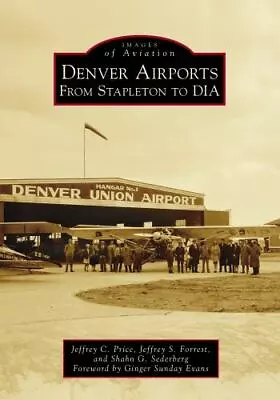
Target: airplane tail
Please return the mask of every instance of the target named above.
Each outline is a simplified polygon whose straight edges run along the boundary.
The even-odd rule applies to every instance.
[[[280,220],[278,217],[278,219],[271,221],[265,224],[266,225],[274,225],[280,227]]]

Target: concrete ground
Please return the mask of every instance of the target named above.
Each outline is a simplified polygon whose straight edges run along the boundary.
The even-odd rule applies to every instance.
[[[76,266],[76,272],[65,274],[61,269],[51,269],[34,274],[18,275],[1,271],[0,279],[0,399],[53,399],[82,400],[86,399],[111,400],[123,399],[128,400],[166,399],[187,400],[211,399],[224,400],[253,398],[258,399],[267,398],[271,400],[280,399],[280,317],[279,313],[267,314],[245,314],[170,312],[154,310],[132,309],[93,304],[85,302],[74,296],[76,292],[94,287],[98,288],[112,285],[136,283],[162,279],[193,279],[199,275],[185,274],[180,277],[176,274],[170,276],[161,262],[145,266],[142,274],[84,273],[81,266]],[[204,338],[218,338],[220,342],[220,378],[214,379],[62,379],[62,342],[63,338],[91,339],[96,338]],[[262,272],[280,272],[280,256],[262,260]],[[218,275],[210,274],[214,278]]]

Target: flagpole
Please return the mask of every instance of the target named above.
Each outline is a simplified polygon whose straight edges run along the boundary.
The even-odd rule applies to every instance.
[[[84,124],[83,137],[83,169],[84,179],[86,176],[86,150],[85,135],[86,134],[85,130],[85,126]]]
[[[108,140],[107,137],[106,137],[98,131],[93,127],[87,123],[84,123],[83,138],[83,171],[84,179],[86,176],[86,129],[87,129],[101,137],[106,140]]]

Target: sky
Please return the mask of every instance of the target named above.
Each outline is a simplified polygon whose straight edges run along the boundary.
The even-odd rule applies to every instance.
[[[1,137],[0,178],[83,178],[83,123],[88,122],[109,138],[107,142],[94,135],[86,135],[86,177],[119,177],[204,193],[207,209],[231,209],[231,224],[261,224],[280,217],[280,128],[279,115],[280,93],[280,27],[279,23],[280,7],[279,0],[201,0],[196,2],[187,0],[142,0],[138,2],[127,0],[103,0],[99,2],[84,0],[73,2],[66,0],[0,0],[0,41],[1,53],[0,96],[0,127]],[[130,34],[148,34],[168,37],[186,45],[196,52],[227,52],[227,103],[224,107],[54,107],[53,102],[53,52],[84,52],[95,44],[111,37]]]

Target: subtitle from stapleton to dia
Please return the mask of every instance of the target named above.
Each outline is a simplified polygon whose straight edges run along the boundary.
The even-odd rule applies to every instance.
[[[69,97],[73,96],[78,97],[93,97],[95,94],[100,97],[106,96],[113,97],[144,97],[148,96],[153,97],[167,96],[169,94],[173,96],[186,96],[192,94],[194,96],[219,96],[219,93],[215,85],[201,85],[202,82],[215,81],[218,77],[218,69],[206,67],[200,68],[188,67],[190,68],[175,68],[171,67],[167,68],[150,68],[148,71],[144,63],[135,76],[135,80],[155,80],[160,81],[164,80],[199,81],[200,85],[193,85],[190,93],[190,89],[185,87],[173,87],[169,89],[170,93],[167,88],[147,87],[111,87],[104,85],[98,85],[96,94],[92,88],[78,87],[73,88],[65,84],[60,84],[59,91],[60,97]],[[89,68],[81,67],[75,67],[70,64],[62,64],[62,80],[70,82],[73,79],[81,81],[88,80],[86,81],[100,79],[113,81],[122,80],[128,80],[128,69],[123,67],[108,67],[104,68],[100,67]]]

